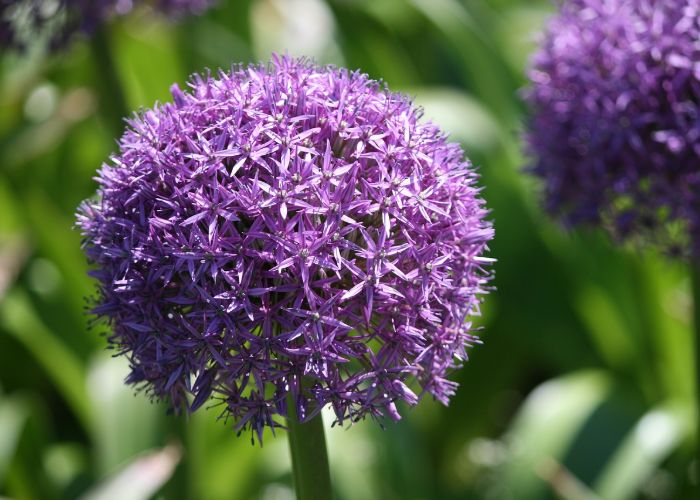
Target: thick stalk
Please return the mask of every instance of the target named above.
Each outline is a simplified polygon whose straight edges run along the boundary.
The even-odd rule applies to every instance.
[[[288,414],[287,421],[289,445],[291,454],[293,474],[297,500],[328,500],[332,498],[329,467],[322,416],[320,413],[309,421],[301,423],[298,419],[296,413],[296,406],[291,395],[288,399]]]
[[[188,415],[182,414],[178,415],[170,414],[164,416],[166,420],[162,424],[164,425],[167,442],[173,444],[182,451],[180,459],[170,479],[165,485],[161,491],[161,498],[169,499],[174,498],[192,498],[192,484],[190,475],[191,471],[190,464],[191,460],[189,455],[190,445],[189,447]]]
[[[696,481],[699,483],[696,489],[700,490],[700,391],[700,257],[694,257],[691,261],[691,273],[693,301],[693,320],[695,364],[696,407],[696,448],[695,455]]]

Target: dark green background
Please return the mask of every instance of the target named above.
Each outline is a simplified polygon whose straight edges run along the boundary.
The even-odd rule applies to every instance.
[[[480,170],[497,235],[491,249],[497,260],[495,290],[486,300],[481,320],[485,344],[472,350],[472,360],[453,376],[462,384],[448,409],[426,399],[399,424],[388,422],[384,432],[371,422],[329,431],[332,472],[338,500],[449,499],[566,499],[689,498],[690,459],[695,440],[689,282],[684,265],[628,249],[616,249],[598,232],[566,234],[539,211],[536,182],[526,177],[520,136],[525,113],[517,93],[525,85],[524,72],[536,35],[553,9],[551,2],[519,0],[239,0],[224,2],[202,17],[171,23],[143,9],[111,24],[106,34],[119,81],[108,80],[89,41],[78,39],[63,54],[47,57],[38,52],[0,58],[0,495],[22,499],[147,498],[151,490],[160,498],[285,500],[293,498],[285,434],[266,435],[264,448],[252,447],[247,436],[237,437],[212,408],[179,421],[121,384],[127,370],[122,359],[111,359],[98,330],[89,330],[83,300],[93,289],[73,226],[75,206],[96,189],[92,176],[114,147],[116,132],[110,83],[122,86],[131,110],[169,99],[168,88],[194,71],[268,59],[272,50],[360,69],[415,97],[428,115],[461,142]],[[184,457],[171,476],[169,471],[178,455]]]

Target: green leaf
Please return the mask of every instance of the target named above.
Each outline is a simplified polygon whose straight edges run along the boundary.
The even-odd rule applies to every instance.
[[[543,27],[547,18],[553,14],[552,2],[547,2],[543,5],[535,5],[529,4],[515,7],[510,9],[498,18],[496,29],[497,35],[493,39],[498,45],[504,61],[511,67],[514,72],[524,80],[526,68],[532,53],[536,48],[537,38]]]
[[[277,453],[283,460],[276,459],[273,463],[284,466],[285,471],[289,471],[289,464],[284,462],[288,455],[285,432],[279,432],[277,438],[273,438],[270,433],[265,433],[265,446],[261,449],[252,445],[247,436],[236,436],[231,424],[217,418],[221,410],[215,407],[208,410],[202,408],[192,415],[189,423],[188,458],[191,462],[191,477],[195,491],[203,498],[214,500],[224,500],[232,498],[249,498],[251,488],[258,487],[263,483],[265,476],[272,472],[267,467],[260,470],[261,458]]]
[[[135,459],[118,472],[80,497],[81,500],[146,500],[150,498],[170,479],[181,456],[181,451],[172,445],[160,450],[146,454]]]
[[[619,369],[627,366],[634,361],[638,350],[633,338],[629,333],[629,326],[621,316],[620,308],[616,306],[614,299],[607,289],[593,284],[582,285],[576,305],[582,320],[586,325],[596,346],[610,367]]]
[[[565,376],[546,382],[535,389],[528,397],[522,406],[505,438],[509,446],[511,457],[503,467],[501,478],[505,486],[512,493],[516,492],[519,499],[541,498],[542,493],[548,488],[538,474],[542,467],[548,467],[552,460],[561,462],[564,455],[589,417],[604,400],[610,391],[611,383],[605,372],[585,371]]]
[[[8,293],[6,297],[0,302],[0,327],[12,335],[31,353],[56,386],[86,430],[92,428],[92,413],[85,389],[85,374],[84,367],[80,361],[39,319],[29,299],[23,291],[15,290]]]
[[[493,21],[490,16],[478,11],[476,16],[472,11],[477,7],[475,2],[470,5],[469,10],[456,0],[411,0],[410,4],[424,15],[444,35],[456,57],[460,58],[460,66],[470,90],[487,106],[492,110],[500,123],[511,123],[519,118],[516,114],[518,107],[517,101],[514,100],[512,78],[506,66],[499,55],[488,32],[489,26]]]
[[[500,132],[497,122],[488,109],[483,106],[479,101],[465,92],[458,89],[433,87],[420,88],[407,90],[407,94],[415,96],[415,103],[424,108],[425,118],[439,125],[444,130],[450,134],[452,140],[456,140],[463,143],[468,150],[476,149],[482,152],[487,152],[499,144]]]
[[[165,409],[160,405],[152,404],[144,394],[135,394],[134,387],[125,385],[124,380],[129,371],[127,360],[123,357],[112,357],[103,352],[91,362],[87,375],[88,396],[95,419],[93,430],[93,439],[96,450],[98,473],[105,474],[110,473],[137,454],[161,445],[164,437],[164,421]]]
[[[676,405],[665,405],[653,409],[645,414],[627,436],[607,465],[604,471],[596,482],[594,489],[606,500],[622,500],[635,498],[640,488],[658,466],[675,448],[683,439],[689,437],[693,421],[688,410]]]
[[[32,189],[26,196],[26,216],[39,250],[58,267],[69,291],[66,295],[66,301],[70,307],[70,313],[82,316],[85,303],[83,298],[94,293],[94,288],[87,276],[87,262],[80,249],[80,236],[78,231],[74,229],[74,219],[69,217],[42,191],[38,189]]]
[[[692,354],[694,347],[692,323],[692,301],[687,273],[688,270],[684,262],[671,262],[666,257],[644,258],[644,264],[639,273],[643,286],[638,287],[642,302],[640,306],[646,313],[651,326],[651,348],[655,355],[655,369],[653,373],[663,385],[658,400],[670,399],[691,400],[694,396],[694,362]],[[646,370],[648,359],[643,359],[638,366],[638,370]]]
[[[16,398],[0,399],[0,431],[0,490],[2,487],[10,464],[16,451],[23,427],[27,419],[27,410],[22,401]]]
[[[19,236],[9,236],[0,232],[0,299],[1,301],[6,291],[13,285],[15,280],[23,267],[29,252],[26,238]]]
[[[0,176],[0,213],[3,215],[0,218],[0,235],[17,232],[21,226],[20,225],[20,219],[16,210],[19,205],[7,182]]]
[[[150,15],[139,18],[132,17],[128,22],[121,23],[113,32],[112,50],[120,56],[116,59],[117,71],[121,78],[129,109],[137,109],[144,106],[152,106],[155,100],[165,102],[171,99],[169,89],[173,82],[181,81],[186,74],[183,70],[173,32],[167,28],[167,24]]]
[[[261,60],[267,60],[272,52],[287,53],[293,56],[311,57],[320,62],[326,62],[336,59],[340,54],[334,39],[335,31],[335,22],[333,14],[325,2],[318,0],[299,0],[292,2],[285,0],[264,0],[253,3],[250,19],[250,27],[255,55]],[[303,16],[298,15],[303,12]]]

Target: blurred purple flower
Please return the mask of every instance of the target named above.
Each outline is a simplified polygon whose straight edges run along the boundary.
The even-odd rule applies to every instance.
[[[108,19],[116,15],[126,14],[139,5],[148,5],[166,15],[174,17],[201,13],[213,4],[216,0],[0,0],[0,51],[8,48],[23,49],[29,40],[44,36],[49,38],[52,47],[60,47],[77,33],[90,34]]]
[[[535,159],[532,171],[543,179],[547,210],[568,224],[603,224],[620,239],[639,238],[657,243],[667,250],[700,252],[700,237],[689,237],[700,233],[700,0],[569,0],[562,3],[557,14],[548,24],[539,50],[533,58],[529,75],[532,84],[526,92],[526,99],[531,109],[527,137],[529,152]]]
[[[78,216],[86,252],[101,286],[95,313],[107,319],[114,331],[108,340],[132,362],[128,383],[145,385],[153,396],[169,400],[175,410],[194,410],[210,398],[220,399],[240,430],[250,427],[260,440],[264,427],[277,427],[276,415],[286,416],[286,396],[291,392],[301,418],[309,418],[330,404],[339,422],[386,414],[398,420],[397,401],[415,405],[425,392],[446,404],[457,386],[445,377],[468,356],[465,347],[476,342],[468,318],[478,313],[491,259],[482,256],[493,233],[473,168],[458,145],[449,143],[438,127],[420,120],[421,112],[405,97],[392,93],[363,74],[333,67],[319,68],[304,60],[274,57],[271,66],[238,67],[227,73],[192,77],[189,94],[172,86],[173,101],[135,116],[120,143],[120,151],[99,172],[98,200],[83,203]]]

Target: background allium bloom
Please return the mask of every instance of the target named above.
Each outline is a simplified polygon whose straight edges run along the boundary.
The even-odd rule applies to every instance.
[[[339,422],[386,414],[399,419],[395,403],[402,400],[413,406],[425,392],[446,404],[456,385],[444,377],[466,356],[465,347],[477,340],[470,333],[469,315],[476,314],[489,273],[484,250],[494,234],[476,184],[477,176],[458,145],[448,143],[439,128],[420,120],[420,113],[406,97],[391,93],[365,75],[334,68],[319,68],[304,60],[274,59],[271,67],[255,66],[213,76],[194,76],[190,94],[172,86],[173,102],[145,111],[133,120],[120,143],[120,152],[99,172],[99,200],[81,205],[79,223],[101,292],[95,312],[108,319],[113,331],[109,341],[131,360],[130,383],[145,385],[155,397],[168,399],[175,409],[196,409],[212,396],[222,401],[240,429],[251,427],[260,438],[264,426],[276,427],[275,415],[286,415],[286,395],[291,392],[304,419],[330,403]]]
[[[54,47],[62,45],[77,33],[90,34],[112,16],[126,14],[138,5],[148,5],[167,15],[176,17],[191,14],[200,14],[217,0],[0,0],[0,50],[8,47],[23,48],[27,42],[38,35],[47,36]]]
[[[526,96],[532,112],[527,136],[530,152],[536,159],[532,170],[545,182],[546,208],[569,224],[589,223],[606,225],[620,238],[643,235],[654,238],[668,249],[689,251],[688,234],[700,235],[700,0],[571,0],[563,3],[558,14],[549,22],[539,50],[534,57],[530,74],[531,84]],[[700,239],[696,237],[696,253]]]

